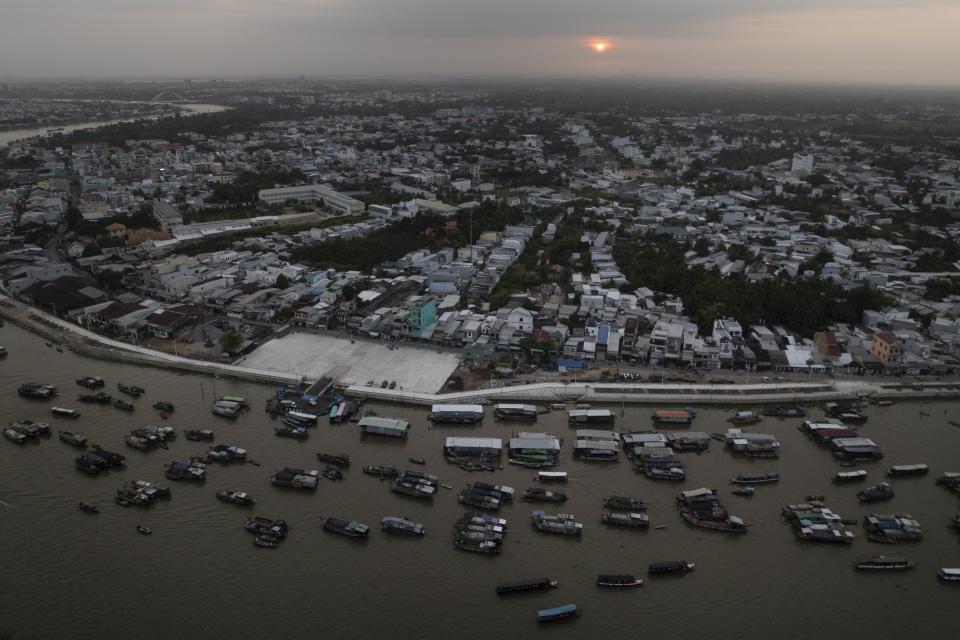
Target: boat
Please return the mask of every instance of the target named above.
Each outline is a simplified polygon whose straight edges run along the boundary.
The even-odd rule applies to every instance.
[[[381,519],[381,529],[388,532],[396,533],[415,536],[423,536],[426,532],[425,527],[420,523],[413,521],[401,516],[388,516]]]
[[[63,407],[55,406],[56,407],[51,407],[50,412],[53,415],[60,417],[75,418],[79,418],[82,414],[77,410]]]
[[[136,529],[140,534],[145,535],[152,535],[152,529],[149,528],[145,526],[141,525],[137,524],[139,525],[136,525]]]
[[[543,532],[565,535],[581,535],[584,524],[576,521],[572,514],[565,514],[547,515],[543,510],[536,510],[531,513],[531,522],[534,527]]]
[[[255,501],[250,495],[245,492],[238,492],[227,490],[223,490],[216,493],[216,498],[222,501],[243,506],[253,505]]]
[[[135,397],[139,397],[145,393],[145,391],[143,388],[133,385],[128,385],[121,383],[117,383],[117,388],[119,392]]]
[[[909,561],[901,557],[889,557],[881,555],[875,555],[858,558],[852,562],[854,566],[857,570],[876,571],[891,571],[912,569],[916,567],[918,563]]]
[[[196,441],[213,441],[215,437],[214,432],[210,430],[184,430],[184,435],[187,440]]]
[[[960,568],[940,568],[937,573],[938,577],[946,581],[951,581],[960,582]]]
[[[623,511],[647,511],[647,503],[636,496],[612,496],[603,499],[603,506],[609,509],[619,509]]]
[[[857,493],[858,500],[865,502],[873,502],[886,501],[892,499],[895,495],[892,486],[887,483],[881,483],[876,485],[866,488]]]
[[[165,401],[157,401],[152,404],[153,408],[164,413],[171,413],[176,409],[172,403]]]
[[[613,424],[615,421],[615,415],[610,410],[604,409],[575,409],[568,412],[568,421],[571,425],[590,424]]]
[[[688,410],[657,410],[652,415],[653,423],[659,425],[690,425],[696,416]]]
[[[330,464],[342,466],[350,466],[350,457],[346,454],[339,454],[317,453],[316,455],[318,460]]]
[[[613,526],[628,528],[649,528],[649,516],[639,513],[624,513],[614,512],[601,515],[601,522]]]
[[[602,574],[597,576],[596,581],[597,586],[604,587],[625,588],[634,587],[638,587],[643,585],[643,580],[628,574]]]
[[[515,593],[519,593],[552,589],[557,587],[559,583],[557,580],[553,580],[549,578],[537,578],[533,579],[521,580],[498,583],[495,589],[497,595],[501,595]]]
[[[9,428],[4,430],[4,437],[13,442],[19,444],[24,444],[28,438],[26,436],[13,429]]]
[[[868,474],[866,470],[853,470],[855,471],[839,472],[834,475],[832,479],[836,482],[847,482],[863,480],[867,478]]]
[[[786,417],[805,417],[806,413],[803,408],[795,405],[777,405],[765,409],[761,412],[764,416],[785,418]]]
[[[172,480],[184,480],[200,482],[206,480],[206,471],[205,464],[196,459],[190,459],[186,460],[174,460],[166,466],[165,472],[165,476]]]
[[[275,433],[277,436],[298,439],[306,439],[309,435],[305,427],[295,427],[285,424],[280,424],[274,428]]]
[[[77,397],[79,401],[88,403],[105,404],[109,404],[112,400],[112,396],[101,391],[95,394],[82,394]]]
[[[18,394],[23,397],[34,399],[48,399],[59,393],[56,385],[48,385],[37,383],[23,383],[18,388]]]
[[[400,471],[394,467],[386,466],[366,466],[361,469],[366,474],[378,476],[382,478],[399,476]]]
[[[407,459],[410,463],[420,465],[425,465],[426,461],[422,458],[416,457],[411,457]]]
[[[537,615],[538,622],[547,622],[576,617],[581,614],[576,604],[569,604],[558,607],[538,610]]]
[[[232,402],[238,404],[244,408],[248,408],[249,404],[246,398],[241,396],[225,395],[220,398],[221,402],[222,401]]]
[[[752,410],[741,410],[735,412],[727,421],[733,424],[740,425],[745,425],[756,424],[762,420],[761,414]]]
[[[105,382],[102,377],[90,376],[85,376],[76,379],[76,383],[80,386],[91,389],[100,387],[104,386]]]
[[[58,433],[60,440],[66,443],[79,448],[86,447],[87,441],[86,437],[79,433],[67,431],[58,431]]]
[[[730,480],[731,484],[748,485],[754,485],[778,482],[780,478],[779,474],[774,472],[761,474],[741,474]]]
[[[539,471],[535,477],[535,479],[541,482],[566,482],[568,479],[568,472]]]
[[[695,527],[708,530],[740,534],[747,532],[746,525],[742,519],[736,516],[730,515],[724,518],[703,517],[696,512],[688,511],[681,511],[680,516],[690,524]]]
[[[277,544],[276,540],[269,536],[258,536],[254,539],[253,546],[260,548],[269,548],[271,549],[276,548]]]
[[[567,500],[566,494],[560,491],[556,491],[548,490],[537,487],[533,487],[526,490],[521,500],[531,502],[554,502],[561,503]]]
[[[12,423],[10,427],[16,431],[29,438],[39,438],[50,434],[50,426],[48,423],[36,422],[32,420],[26,419]]]
[[[893,405],[894,404],[892,400],[886,399],[881,399],[883,400],[878,400],[875,402],[876,406],[881,407],[889,407]]]
[[[478,404],[474,405],[444,404],[434,404],[431,408],[431,412],[427,416],[428,420],[439,423],[464,424],[470,424],[482,421],[484,414],[483,406]]]
[[[219,400],[214,403],[212,407],[212,413],[218,416],[232,419],[237,417],[243,408],[239,403],[225,400]]]
[[[662,561],[649,564],[648,569],[648,574],[653,575],[685,573],[691,571],[695,568],[695,564],[681,560],[674,560],[672,561]]]
[[[731,491],[732,494],[737,496],[746,497],[753,497],[755,494],[755,490],[753,486],[746,486],[744,487],[740,487]]]
[[[284,539],[289,531],[289,525],[283,519],[272,519],[260,516],[255,516],[247,519],[242,528],[247,531],[258,536],[265,536],[275,541]]]
[[[112,401],[112,406],[118,409],[130,412],[130,411],[134,411],[135,407],[132,403],[123,400],[119,398],[114,398]]]
[[[566,410],[566,404],[562,403],[552,403],[549,405],[549,409],[554,410]]]
[[[242,461],[247,459],[247,451],[240,447],[223,444],[212,446],[205,455],[211,460],[219,462],[225,462]]]
[[[322,471],[322,475],[328,479],[336,481],[337,480],[342,480],[344,476],[340,470],[332,466],[328,466]]]
[[[315,470],[307,470],[295,468],[285,468],[275,472],[271,478],[271,483],[276,486],[312,490],[318,486],[319,472]]]
[[[686,479],[685,470],[680,467],[647,466],[644,470],[644,475],[649,478],[653,479],[666,480],[681,481]]]
[[[99,513],[99,508],[92,504],[84,502],[79,502],[79,509],[85,512],[90,513],[95,513],[93,514]]]
[[[929,467],[925,464],[914,464],[910,465],[896,465],[891,467],[885,474],[889,476],[907,476],[924,475],[929,472]]]
[[[323,519],[321,525],[323,529],[344,535],[350,537],[366,537],[369,532],[369,527],[357,521],[347,521],[333,517],[328,517]]]
[[[0,346],[0,358],[5,357],[8,355],[8,351],[6,347],[4,346]]]
[[[508,421],[536,421],[538,416],[538,412],[535,405],[516,404],[496,404],[494,407],[494,414],[497,419]]]

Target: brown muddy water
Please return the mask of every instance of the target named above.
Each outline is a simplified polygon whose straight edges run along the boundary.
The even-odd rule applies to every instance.
[[[715,441],[704,455],[685,454],[689,478],[681,484],[653,481],[633,472],[629,463],[595,464],[571,459],[572,433],[562,412],[550,413],[531,426],[495,421],[491,409],[481,426],[430,428],[425,408],[369,404],[379,415],[408,418],[413,425],[407,441],[361,437],[356,424],[330,425],[323,419],[303,443],[276,437],[263,407],[272,387],[88,359],[47,347],[43,340],[9,324],[0,330],[0,343],[11,353],[0,361],[0,406],[3,422],[29,418],[86,434],[90,441],[127,456],[127,469],[89,477],[74,469],[75,450],[53,437],[23,446],[0,440],[0,565],[3,569],[0,632],[16,638],[167,638],[185,635],[237,638],[483,638],[639,636],[743,640],[820,635],[861,638],[952,637],[950,618],[960,602],[960,585],[939,582],[936,568],[960,565],[960,538],[948,524],[960,507],[956,496],[934,482],[943,471],[960,471],[960,429],[947,422],[960,419],[960,403],[907,403],[869,410],[870,420],[860,431],[886,448],[885,460],[867,465],[870,484],[881,481],[889,464],[927,463],[932,468],[928,477],[895,479],[896,498],[879,506],[859,506],[855,494],[864,484],[833,485],[829,478],[841,468],[829,453],[797,430],[800,419],[771,419],[748,429],[776,433],[783,444],[779,461],[735,459]],[[453,549],[452,524],[466,509],[456,501],[456,489],[477,480],[512,485],[519,493],[532,484],[533,471],[508,465],[498,473],[468,473],[442,461],[443,439],[452,433],[507,437],[520,430],[547,430],[566,440],[561,469],[571,473],[562,510],[586,523],[581,540],[540,533],[529,525],[531,505],[517,500],[499,511],[511,527],[499,557],[478,556]],[[868,513],[909,513],[920,521],[926,536],[920,543],[892,547],[869,542],[856,526],[857,540],[850,546],[802,544],[779,515],[782,506],[821,493],[836,512],[858,520]],[[242,446],[263,465],[210,466],[204,485],[169,482],[162,476],[165,463],[205,451],[204,444],[178,437],[167,449],[143,452],[126,447],[122,438],[130,429],[152,423],[216,430],[217,442]],[[751,524],[746,536],[692,530],[680,520],[674,501],[680,489],[719,488],[730,511]],[[316,451],[349,453],[353,463],[342,482],[323,481],[314,493],[271,487],[270,474],[282,466],[321,468]],[[360,467],[371,463],[427,470],[453,486],[428,503],[390,493],[388,483],[361,473]],[[133,413],[77,402],[76,376],[101,375],[114,395],[117,381],[147,388]],[[638,495],[647,501],[651,523],[667,529],[642,531],[605,528],[599,521],[602,497],[614,493]],[[172,497],[145,511],[119,507],[111,499],[124,480],[154,480],[172,486]],[[286,519],[293,529],[276,550],[256,549],[242,524],[250,514]],[[861,574],[850,565],[858,554],[888,554],[916,560],[920,567],[909,573]],[[729,479],[737,474],[770,470],[781,473],[779,484],[759,487],[753,499],[731,496]],[[493,587],[500,581],[544,576],[560,580],[555,590],[498,598]],[[321,531],[320,519],[329,514],[371,525],[370,539],[360,542]],[[424,523],[429,532],[422,538],[395,537],[379,531],[379,519],[400,514]],[[234,422],[211,415],[210,402],[224,394],[247,396],[253,407]],[[696,562],[696,571],[679,578],[647,579],[646,564],[672,558]],[[593,585],[597,573],[634,573],[647,581],[640,590],[601,590]],[[584,612],[579,619],[546,625],[536,623],[536,609],[575,602]],[[25,380],[57,384],[61,395],[50,402],[20,399],[15,388]],[[650,407],[615,407],[620,430],[650,428]],[[723,432],[730,409],[704,408],[692,427],[698,431]],[[254,509],[217,502],[213,493],[224,488],[249,491],[258,500]],[[82,410],[79,420],[55,418],[47,412],[54,404]],[[165,422],[149,405],[158,399],[174,402],[177,410]],[[99,516],[78,511],[80,500],[100,505]],[[409,456],[425,457],[427,467],[410,467]],[[137,535],[137,523],[153,528],[152,537]],[[402,380],[402,370],[383,375]]]

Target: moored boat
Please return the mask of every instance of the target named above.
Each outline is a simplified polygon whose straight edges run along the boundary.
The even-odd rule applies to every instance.
[[[13,442],[17,444],[24,444],[28,438],[26,436],[13,429],[9,428],[4,430],[4,437]]]
[[[215,437],[214,432],[210,430],[184,430],[184,435],[187,440],[196,441],[213,441]]]
[[[119,392],[124,393],[133,397],[140,397],[145,391],[144,389],[135,385],[128,385],[121,383],[117,383],[117,388]]]
[[[733,495],[744,497],[753,497],[755,494],[755,490],[753,486],[746,486],[744,487],[740,487],[731,491]]]
[[[229,490],[223,490],[216,493],[216,498],[222,501],[243,506],[253,505],[255,502],[254,498],[245,492],[237,492]]]
[[[560,491],[553,491],[544,489],[537,487],[531,487],[526,490],[521,500],[531,502],[565,502],[567,498],[566,494]]]
[[[538,510],[531,513],[531,522],[534,527],[543,532],[565,535],[581,535],[584,524],[576,521],[572,514],[563,514],[547,515],[543,510]]]
[[[165,401],[157,401],[152,404],[153,408],[164,413],[171,413],[176,409],[172,403]]]
[[[333,517],[327,517],[322,520],[321,525],[323,529],[344,535],[350,537],[366,537],[369,532],[369,527],[357,521],[347,521]]]
[[[687,425],[691,424],[695,416],[690,410],[657,410],[652,415],[653,423],[659,425]]]
[[[119,398],[114,398],[112,401],[112,406],[118,409],[129,412],[134,411],[135,407],[132,403],[126,401]]]
[[[89,403],[104,404],[108,404],[112,401],[112,397],[104,392],[102,391],[95,394],[82,394],[78,396],[78,401]]]
[[[889,483],[880,483],[866,488],[857,493],[858,500],[865,502],[877,502],[891,500],[894,496],[894,489]]]
[[[350,466],[350,457],[346,454],[339,454],[319,453],[316,454],[318,460],[330,464],[342,466]]]
[[[762,419],[761,413],[751,410],[742,410],[734,412],[734,415],[728,418],[728,422],[738,425],[749,425],[759,423]]]
[[[95,514],[100,512],[98,507],[92,504],[84,502],[79,502],[79,509],[85,512],[90,513],[95,513]]]
[[[649,516],[639,513],[622,513],[614,512],[601,515],[601,522],[613,526],[628,528],[649,528]]]
[[[79,448],[86,447],[87,441],[86,437],[79,433],[67,431],[59,431],[58,433],[60,440],[66,443]]]
[[[909,476],[924,475],[929,472],[929,467],[925,464],[912,464],[910,465],[894,465],[886,472],[888,476]]]
[[[401,516],[388,516],[381,519],[381,527],[384,531],[403,534],[405,535],[420,536],[424,535],[426,531],[425,527],[420,523],[413,521]]]
[[[603,506],[608,509],[616,510],[643,511],[647,510],[647,505],[639,497],[633,496],[612,495],[604,499]]]
[[[85,376],[76,379],[76,383],[80,386],[88,388],[96,388],[104,386],[105,382],[102,377],[92,376]]]
[[[400,471],[396,468],[388,466],[382,466],[377,465],[373,466],[366,466],[361,469],[366,474],[378,476],[382,478],[393,477],[399,475]]]
[[[868,474],[866,470],[855,470],[851,471],[842,471],[835,474],[832,479],[836,482],[847,482],[863,480],[867,478]]]
[[[281,437],[286,437],[296,439],[306,439],[309,435],[309,434],[305,427],[294,427],[287,424],[280,424],[274,428],[275,434]]]
[[[53,415],[60,417],[75,418],[79,418],[81,415],[80,411],[74,409],[56,406],[55,407],[51,407],[50,412]]]
[[[754,485],[778,482],[780,478],[779,474],[774,472],[758,474],[741,474],[730,480],[731,484],[748,485]]]
[[[939,568],[937,574],[942,580],[954,582],[960,582],[960,568]]]
[[[541,482],[566,482],[568,479],[568,472],[539,471],[535,477],[535,478]]]
[[[538,412],[535,405],[514,404],[498,404],[494,406],[494,414],[497,419],[508,421],[536,421],[538,416]]]

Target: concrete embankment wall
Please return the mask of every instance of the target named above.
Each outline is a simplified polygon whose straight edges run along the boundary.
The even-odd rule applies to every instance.
[[[150,366],[270,384],[298,384],[303,381],[300,375],[254,369],[227,364],[195,360],[128,344],[102,336],[5,296],[0,296],[0,317],[57,344],[61,344],[72,351],[85,356],[146,366]]]

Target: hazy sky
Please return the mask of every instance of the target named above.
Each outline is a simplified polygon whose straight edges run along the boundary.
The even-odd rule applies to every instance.
[[[0,77],[211,77],[281,75],[408,77],[439,76],[605,76],[624,73],[651,77],[960,85],[960,0],[182,0],[0,0]],[[590,47],[599,41],[608,44],[602,54]]]

